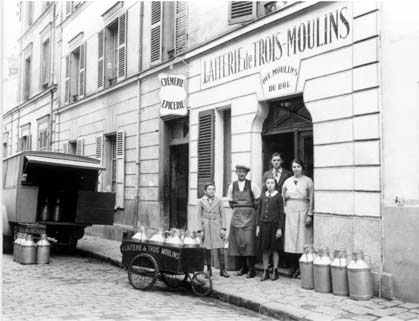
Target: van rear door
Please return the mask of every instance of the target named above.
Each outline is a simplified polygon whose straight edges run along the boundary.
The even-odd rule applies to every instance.
[[[80,190],[78,192],[75,223],[89,224],[108,225],[112,225],[114,221],[115,193],[103,192],[84,191]]]

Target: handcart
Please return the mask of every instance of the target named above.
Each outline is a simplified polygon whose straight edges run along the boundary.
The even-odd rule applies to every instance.
[[[187,284],[186,282],[190,280],[192,289],[195,294],[201,296],[207,296],[212,291],[212,282],[210,276],[204,271],[205,249],[201,247],[188,247],[166,244],[168,243],[154,243],[151,241],[141,241],[124,237],[120,248],[122,255],[122,264],[127,267],[129,281],[134,288],[145,291],[151,288],[159,278],[170,288],[176,288]]]

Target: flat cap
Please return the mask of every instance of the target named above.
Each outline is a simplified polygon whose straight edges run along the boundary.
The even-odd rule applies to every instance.
[[[247,171],[250,171],[250,167],[244,165],[238,164],[235,166],[236,170],[241,169],[243,169]]]

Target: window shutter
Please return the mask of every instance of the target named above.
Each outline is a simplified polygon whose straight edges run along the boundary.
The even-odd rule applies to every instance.
[[[68,146],[68,142],[64,142],[66,143],[63,143],[63,153],[68,154],[69,153]]]
[[[128,16],[126,12],[119,17],[118,39],[118,76],[117,74],[118,80],[125,78],[126,74],[126,53],[127,31],[127,20]]]
[[[228,24],[231,25],[251,21],[257,18],[257,1],[231,1],[229,4],[229,15]]]
[[[116,137],[116,154],[117,158],[116,163],[116,201],[115,208],[118,209],[118,208],[123,209],[124,207],[124,191],[125,185],[124,187],[125,173],[125,135],[123,131],[118,131]]]
[[[152,1],[151,4],[151,63],[156,63],[161,62],[162,50],[162,11],[163,1]]]
[[[76,146],[76,155],[78,155],[83,156],[84,154],[84,140],[82,139],[77,139]]]
[[[64,97],[64,101],[66,104],[69,103],[70,91],[70,55],[67,55],[65,59],[65,86]]]
[[[175,55],[185,50],[187,46],[187,3],[184,1],[176,1],[175,8]]]
[[[96,136],[96,143],[95,158],[96,158],[102,161],[103,149],[103,135],[98,135],[100,136]]]
[[[198,189],[197,193],[198,199],[204,195],[204,186],[208,181],[213,181],[214,177],[214,116],[214,110],[207,110],[209,111],[200,112],[199,115],[198,142]]]
[[[97,85],[98,83],[98,88],[101,89],[104,87],[104,38],[104,30],[103,30],[98,33],[98,80]]]
[[[86,42],[80,46],[80,50],[79,69],[79,91],[78,96],[80,97],[84,97],[85,93],[86,71]]]

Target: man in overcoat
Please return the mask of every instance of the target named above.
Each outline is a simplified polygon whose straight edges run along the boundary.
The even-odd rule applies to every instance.
[[[228,253],[231,256],[238,256],[239,258],[241,267],[237,274],[239,276],[247,274],[246,278],[251,278],[255,276],[256,244],[256,219],[255,206],[256,202],[260,196],[260,190],[257,185],[246,178],[250,168],[244,165],[236,165],[236,172],[238,179],[230,184],[227,197],[229,201],[230,206],[233,210],[230,229]]]

